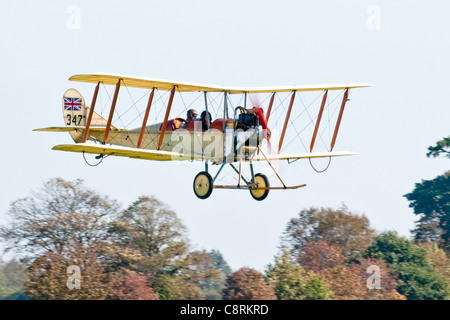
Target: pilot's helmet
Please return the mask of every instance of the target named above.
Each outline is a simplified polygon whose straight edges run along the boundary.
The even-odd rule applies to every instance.
[[[209,129],[211,125],[212,120],[211,118],[211,114],[205,110],[201,113],[200,118],[202,122],[202,129],[205,130]]]
[[[206,111],[206,110],[202,112],[200,116],[200,119],[203,119],[201,120],[206,122],[208,120],[211,124],[212,119],[211,118],[211,113]]]
[[[187,119],[195,119],[193,118],[197,117],[198,113],[195,109],[189,109],[187,112]]]

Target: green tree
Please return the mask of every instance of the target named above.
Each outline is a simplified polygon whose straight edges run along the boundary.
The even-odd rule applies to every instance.
[[[279,300],[327,300],[331,298],[332,292],[328,284],[325,279],[313,271],[306,271],[297,264],[290,260],[289,252],[287,250],[283,250],[281,254],[275,257],[275,264],[267,266],[266,274],[266,278],[269,283],[272,283],[275,294]]]
[[[416,228],[412,231],[416,240],[424,242],[429,241],[434,242],[447,251],[450,251],[450,171],[431,180],[424,180],[420,183],[416,183],[414,190],[410,193],[404,195],[410,202],[409,206],[414,209],[414,213],[420,217],[417,223]]]
[[[25,272],[25,265],[16,260],[11,260],[7,262],[3,262],[0,258],[0,300],[25,300],[26,296],[24,290],[24,283],[27,279]]]
[[[213,249],[208,253],[212,260],[213,266],[216,269],[220,271],[223,275],[227,276],[231,273],[231,269],[230,267],[224,258],[221,252]]]
[[[427,157],[437,157],[442,155],[448,158],[450,158],[450,136],[438,141],[435,146],[430,146],[428,149]]]
[[[276,299],[274,291],[270,283],[265,281],[262,273],[254,269],[246,267],[243,267],[229,275],[226,279],[226,285],[223,294],[223,300],[272,300]]]
[[[191,282],[198,286],[206,300],[222,300],[222,294],[225,284],[225,279],[230,272],[230,268],[219,251],[215,250],[208,252],[204,251],[194,251],[189,253],[189,265],[186,272]]]
[[[370,228],[369,221],[366,217],[351,213],[346,207],[336,210],[328,208],[313,208],[302,210],[297,218],[292,218],[288,223],[283,235],[283,242],[297,259],[301,260],[305,252],[305,248],[308,244],[319,240],[324,241],[330,245],[335,245],[339,247],[346,258],[351,260],[361,256],[371,243],[374,233],[374,229]]]
[[[404,237],[400,237],[396,232],[390,231],[383,233],[375,238],[374,242],[368,249],[367,256],[372,258],[381,259],[386,262],[389,268],[398,278],[397,284],[399,293],[405,295],[407,299],[416,300],[435,300],[446,299],[449,294],[449,289],[446,281],[433,267],[427,255],[427,251]]]
[[[427,255],[433,266],[449,283],[450,280],[450,258],[447,252],[437,246],[437,244],[432,242],[426,242],[419,245],[427,251]]]

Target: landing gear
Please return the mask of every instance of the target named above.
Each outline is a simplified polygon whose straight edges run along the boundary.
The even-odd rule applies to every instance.
[[[199,173],[198,173],[195,178],[193,183],[193,187],[195,195],[199,198],[202,199],[206,199],[211,195],[213,188],[213,180],[211,176],[208,172],[204,171],[203,171]]]
[[[252,158],[248,159],[250,165],[251,179],[246,179],[242,173],[242,158],[239,159],[239,168],[236,168],[230,161],[230,156],[227,157],[220,167],[214,178],[208,173],[208,163],[205,163],[205,170],[197,174],[194,180],[193,187],[196,196],[201,199],[207,199],[211,194],[213,189],[234,189],[249,190],[252,197],[257,201],[261,201],[267,198],[270,190],[281,190],[296,189],[307,186],[306,184],[291,186],[287,186],[273,166],[269,159],[258,145],[258,149],[274,172],[277,177],[283,186],[270,187],[269,180],[266,175],[260,173],[254,174],[254,169],[252,163]],[[226,164],[229,164],[238,175],[238,185],[216,185],[214,184],[221,171]]]
[[[269,189],[265,189],[270,187],[269,181],[267,177],[263,174],[259,173],[255,174],[255,179],[254,179],[257,186],[255,189],[250,189],[251,196],[255,199],[255,200],[260,201],[264,200],[268,195],[269,193]]]

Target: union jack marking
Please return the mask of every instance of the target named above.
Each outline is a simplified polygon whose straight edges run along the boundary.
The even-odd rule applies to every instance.
[[[70,98],[64,97],[64,110],[75,111],[81,111],[82,99],[80,98]]]

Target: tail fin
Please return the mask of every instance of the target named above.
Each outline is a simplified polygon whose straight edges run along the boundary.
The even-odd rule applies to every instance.
[[[67,90],[64,94],[63,99],[63,115],[66,127],[75,128],[80,130],[68,130],[72,138],[76,142],[80,142],[82,138],[86,124],[90,108],[86,106],[85,100],[81,94],[75,89],[72,88]],[[96,128],[105,128],[107,124],[107,120],[100,115],[94,111],[92,117],[90,125],[92,129]],[[116,127],[111,126],[112,130]]]
[[[62,104],[63,102],[63,115],[66,127],[80,127],[81,130],[86,126],[86,108],[85,101],[81,94],[75,89],[72,88],[67,90],[64,94]],[[77,143],[82,137],[83,130],[71,131],[69,132],[73,140]]]

